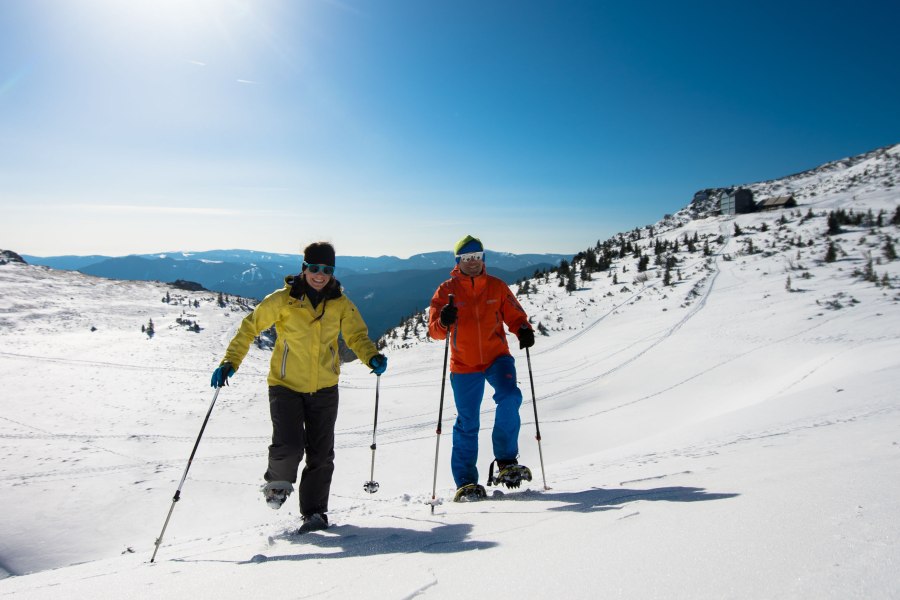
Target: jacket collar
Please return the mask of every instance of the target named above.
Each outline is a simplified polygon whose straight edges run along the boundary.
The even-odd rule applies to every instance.
[[[298,275],[290,275],[285,277],[285,288],[289,289],[290,296],[300,301],[311,292],[316,292],[307,285],[306,279]],[[337,298],[342,295],[342,287],[340,283],[336,278],[332,278],[323,290],[319,292],[321,300],[328,300]]]
[[[484,285],[487,279],[487,268],[485,264],[482,271],[479,275],[474,276],[469,276],[463,273],[459,267],[459,265],[455,265],[451,273],[451,278],[480,289],[481,286]]]

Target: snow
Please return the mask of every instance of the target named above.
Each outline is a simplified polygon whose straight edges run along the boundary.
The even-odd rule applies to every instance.
[[[344,365],[329,531],[291,536],[299,521],[295,495],[277,512],[267,507],[259,491],[270,430],[264,382],[269,351],[253,348],[241,370],[218,397],[154,563],[148,562],[213,396],[208,379],[247,308],[234,301],[221,308],[212,292],[187,292],[152,282],[120,282],[14,263],[0,265],[0,484],[0,566],[15,575],[0,581],[3,598],[414,598],[454,598],[473,593],[494,598],[900,598],[900,314],[900,261],[882,258],[885,236],[898,237],[897,226],[849,227],[834,238],[846,255],[825,264],[825,212],[839,208],[894,214],[900,200],[894,188],[864,177],[844,186],[851,165],[803,175],[804,186],[817,179],[819,192],[792,211],[700,219],[657,226],[662,239],[683,239],[685,233],[712,240],[713,257],[679,252],[681,280],[664,287],[657,267],[642,284],[632,256],[616,262],[617,285],[603,272],[569,295],[553,275],[520,301],[548,330],[530,351],[541,436],[539,453],[526,354],[510,338],[525,399],[519,461],[532,467],[535,478],[520,491],[505,491],[482,503],[453,504],[449,460],[454,409],[449,385],[444,406],[436,494],[444,503],[430,508],[444,345],[415,335],[389,342],[389,368],[381,380],[374,478],[381,486],[375,495],[362,491],[370,477],[375,378],[357,361]],[[486,478],[493,411],[489,396],[483,406],[480,469]],[[890,288],[862,279],[868,252],[879,280],[887,273]],[[199,334],[175,323],[178,316],[199,322]],[[140,330],[152,319],[156,330],[152,339]],[[747,254],[747,238],[762,252]],[[813,246],[789,244],[798,235]],[[811,207],[817,217],[800,222]]]

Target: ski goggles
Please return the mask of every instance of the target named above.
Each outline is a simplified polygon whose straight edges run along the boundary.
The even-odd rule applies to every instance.
[[[458,257],[460,262],[474,262],[483,260],[484,252],[471,252],[462,254]]]
[[[326,275],[334,275],[335,267],[331,265],[311,264],[304,262],[302,266],[304,270],[306,270],[311,273],[314,274],[321,272]]]

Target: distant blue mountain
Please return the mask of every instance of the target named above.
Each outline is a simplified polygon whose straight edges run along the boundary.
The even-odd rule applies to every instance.
[[[55,269],[64,270],[78,270],[83,267],[109,259],[112,257],[99,255],[81,256],[73,255],[44,257],[40,257],[28,255],[21,255],[29,264],[47,266]]]
[[[290,254],[268,253],[251,250],[237,249],[191,252],[165,252],[150,254],[134,255],[153,260],[170,259],[178,261],[195,261],[224,262],[255,265],[277,271],[289,273],[299,270],[299,266],[302,262],[302,254]],[[341,273],[376,273],[407,270],[425,270],[445,267],[452,268],[454,261],[454,254],[450,251],[439,251],[414,255],[406,259],[385,255],[376,257],[358,256],[337,256],[336,263]],[[486,250],[486,260],[490,266],[509,271],[537,265],[558,264],[560,260],[570,259],[572,255],[552,254],[516,254]],[[47,263],[35,263],[53,266]]]
[[[195,282],[210,290],[259,299],[281,287],[285,276],[298,273],[302,263],[302,255],[268,253],[249,250],[233,249],[196,252],[167,252],[119,257],[91,256],[23,257],[29,263],[114,279],[171,282],[178,280]],[[392,256],[367,257],[338,255],[336,276],[359,308],[366,320],[373,338],[378,337],[416,310],[426,308],[436,285],[447,278],[455,263],[453,252],[443,251],[415,255],[405,259]],[[509,283],[531,275],[536,271],[557,266],[562,259],[570,260],[572,256],[555,254],[527,254],[519,255],[486,250],[486,259],[489,272]]]

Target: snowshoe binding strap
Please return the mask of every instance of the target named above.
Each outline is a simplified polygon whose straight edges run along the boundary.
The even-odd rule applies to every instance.
[[[490,486],[495,485],[496,481],[494,477],[494,468],[497,462],[496,460],[492,461],[489,467],[488,477],[487,481],[487,485]]]

